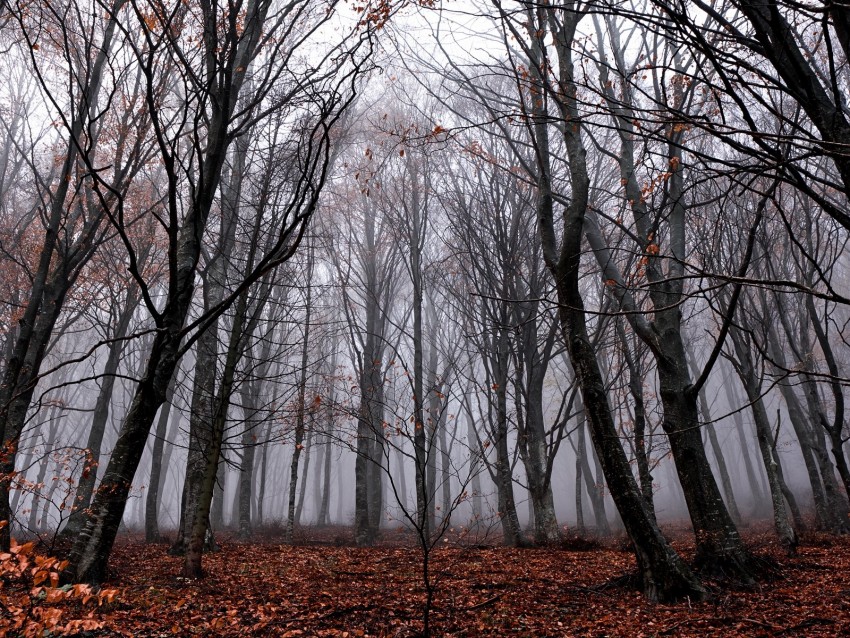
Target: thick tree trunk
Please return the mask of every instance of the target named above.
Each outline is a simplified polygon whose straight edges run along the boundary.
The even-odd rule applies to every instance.
[[[357,428],[357,443],[355,465],[355,499],[354,503],[355,511],[354,529],[355,541],[358,546],[367,546],[372,544],[373,540],[370,533],[369,520],[369,514],[368,467],[371,450],[370,438],[372,433],[369,424],[368,417],[365,413],[367,408],[363,403],[361,390],[361,404]]]
[[[501,382],[496,390],[496,409],[495,438],[494,445],[496,454],[495,467],[496,484],[498,499],[498,511],[502,527],[504,546],[515,547],[525,545],[521,526],[519,522],[515,503],[512,469],[508,447],[508,428],[507,391],[506,382]],[[496,377],[506,381],[507,373],[497,373]],[[506,356],[502,359],[506,365]]]
[[[706,433],[713,452],[721,479],[721,483],[730,515],[736,524],[740,524],[742,520],[734,493],[724,454],[717,438],[716,429],[712,421],[709,407],[705,395],[705,387],[698,392],[699,409],[702,419],[702,427]],[[697,377],[699,373],[693,353],[688,344],[686,348],[686,356],[692,373]]]
[[[373,422],[379,424],[373,433],[371,442],[370,455],[367,478],[368,482],[369,514],[368,518],[369,532],[371,539],[378,539],[380,532],[380,528],[384,518],[384,475],[388,468],[385,463],[386,444],[383,429],[383,388],[380,394],[380,414],[373,418]]]
[[[245,333],[252,333],[252,326],[246,327],[246,319],[248,296],[247,290],[238,299],[235,309],[227,347],[225,364],[213,414],[214,418],[211,424],[211,439],[208,447],[203,451],[206,461],[197,503],[197,510],[191,514],[192,525],[182,571],[183,576],[189,578],[199,578],[203,576],[202,563],[202,555],[205,545],[210,543],[208,539],[211,507],[214,490],[220,466],[222,446],[238,363],[242,356]],[[253,253],[249,258],[249,269],[253,264]]]
[[[123,515],[133,478],[140,461],[154,416],[165,399],[168,387],[177,365],[177,352],[179,343],[175,335],[180,330],[159,332],[154,339],[146,372],[139,384],[128,412],[123,421],[120,432],[102,480],[94,498],[86,524],[76,539],[68,556],[68,564],[62,578],[67,581],[101,583],[106,575],[106,565]]]

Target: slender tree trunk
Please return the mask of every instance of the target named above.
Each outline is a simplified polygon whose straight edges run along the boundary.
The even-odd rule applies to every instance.
[[[44,483],[47,471],[52,461],[52,452],[55,446],[58,427],[58,419],[61,408],[57,405],[51,407],[48,430],[44,442],[43,452],[35,482],[35,487],[28,520],[28,530],[32,533],[36,533],[43,528],[43,524],[39,528],[38,515],[42,492],[46,487]],[[48,509],[51,501],[49,493],[43,508]],[[53,480],[51,485],[50,494],[54,490],[57,481]]]
[[[808,420],[793,387],[789,383],[779,382],[779,389],[788,410],[788,416],[799,443],[811,489],[815,508],[815,524],[818,529],[838,533],[848,531],[848,510],[846,497],[836,498],[839,494],[833,493],[835,482],[828,486],[829,481],[821,480],[817,446],[811,424]],[[788,369],[783,350],[776,331],[772,326],[768,326],[768,347],[771,359],[779,366],[778,372]],[[828,473],[833,471],[832,465],[827,458]]]
[[[833,352],[830,340],[823,328],[814,303],[814,298],[810,295],[806,295],[806,304],[809,319],[830,374],[828,386],[831,391],[834,404],[834,417],[831,424],[822,409],[818,411],[819,420],[823,428],[827,431],[831,445],[835,466],[842,480],[846,493],[850,495],[850,468],[843,450],[844,442],[843,438],[844,422],[844,396],[841,381],[841,374]],[[815,390],[814,397],[818,396]]]
[[[584,517],[582,493],[583,489],[583,467],[587,459],[581,458],[586,454],[585,429],[585,418],[580,416],[577,429],[578,438],[575,449],[576,458],[575,465],[575,491],[576,523],[578,534],[581,536],[585,535],[586,529]],[[651,518],[655,519],[654,514]]]
[[[426,441],[427,511],[429,531],[437,529],[436,514],[437,503],[438,453],[438,446],[437,435],[440,424],[441,401],[439,394],[440,383],[437,377],[438,355],[433,331],[437,328],[432,326],[429,335],[429,345],[428,368],[426,384],[427,402],[427,414],[425,423]]]
[[[332,384],[327,403],[327,417],[324,441],[324,467],[323,482],[321,494],[321,503],[316,524],[320,527],[327,525],[330,521],[330,513],[331,461],[332,447],[331,443],[334,430],[334,414],[335,396]],[[334,371],[336,367],[336,361],[333,357],[331,369]]]
[[[314,515],[314,522],[318,527],[318,521],[322,505],[322,494],[324,467],[325,463],[324,446],[322,444],[323,437],[320,429],[315,435],[316,443],[316,461],[311,491]]]
[[[298,475],[298,467],[304,439],[307,409],[306,398],[307,371],[309,350],[312,312],[312,287],[313,255],[312,246],[308,250],[308,260],[306,272],[306,297],[305,304],[306,312],[302,337],[301,365],[297,399],[297,410],[295,430],[295,444],[291,462],[290,475],[289,496],[285,536],[286,542],[292,542],[296,520],[296,506]],[[307,467],[304,474],[306,480]]]
[[[637,349],[632,353],[622,321],[618,319],[616,327],[629,375],[628,384],[630,394],[634,403],[633,427],[634,433],[635,454],[641,491],[654,518],[655,516],[653,480],[650,469],[650,461],[646,438],[646,413],[643,386],[643,373],[641,356]]]
[[[441,459],[441,481],[442,503],[442,524],[444,528],[450,528],[453,507],[452,498],[452,482],[451,451],[448,445],[445,422],[444,418],[442,418],[438,432],[438,441],[440,449]]]
[[[271,420],[267,425],[261,449],[262,457],[260,465],[259,487],[257,497],[257,525],[263,525],[265,521],[264,509],[268,470],[268,461],[270,453],[269,444],[272,428]]]
[[[521,431],[525,433],[525,464],[531,503],[533,509],[534,537],[537,544],[544,545],[557,543],[561,536],[554,505],[554,499],[551,487],[551,472],[549,455],[546,446],[545,424],[543,394],[546,371],[557,331],[557,323],[553,324],[542,353],[537,348],[537,303],[531,307],[530,317],[525,320],[524,343],[520,345],[523,351],[523,359],[526,360],[524,410],[526,415],[524,427]]]
[[[222,451],[219,462],[214,485],[214,489],[210,517],[210,530],[222,530],[224,527],[224,498],[227,475],[227,463]]]
[[[480,474],[482,470],[482,462],[478,448],[476,443],[478,438],[474,428],[474,423],[466,401],[465,401],[467,429],[467,446],[470,451],[470,467],[469,471],[471,476],[470,482],[472,490],[472,513],[471,524],[477,524],[481,523],[483,513],[482,506],[482,488]]]
[[[407,162],[412,184],[411,191],[412,231],[410,235],[410,272],[413,288],[413,317],[414,377],[413,383],[414,423],[413,443],[414,447],[416,503],[416,526],[423,539],[430,536],[428,509],[428,493],[427,474],[428,454],[424,405],[423,318],[422,314],[423,294],[421,256],[421,242],[424,234],[423,230],[424,222],[421,218],[419,177],[417,164],[412,158]]]
[[[753,499],[753,508],[756,513],[762,512],[766,498],[762,483],[757,475],[749,454],[751,445],[748,441],[741,413],[737,408],[742,404],[734,388],[734,379],[726,376],[723,383],[727,402],[731,409],[734,409],[733,418],[743,460]]]
[[[70,123],[65,158],[44,215],[46,222],[45,232],[29,292],[29,300],[25,306],[15,329],[15,340],[4,363],[2,382],[0,386],[0,520],[10,522],[0,530],[0,550],[8,551],[10,543],[10,527],[12,516],[9,492],[15,469],[16,454],[52,330],[60,313],[67,293],[91,255],[94,241],[105,215],[104,209],[90,211],[88,218],[76,232],[70,245],[61,245],[62,226],[67,216],[68,194],[73,184],[81,186],[74,176],[82,146],[80,142],[84,130],[94,116],[100,93],[104,69],[108,61],[118,16],[126,0],[115,0],[106,16],[102,38],[91,66],[78,71],[88,83],[80,87],[79,95],[70,99],[76,101],[73,118]],[[91,50],[80,54],[87,58]]]
[[[790,554],[796,550],[798,540],[787,513],[779,478],[779,465],[774,454],[774,443],[769,421],[762,397],[760,385],[745,338],[736,327],[729,332],[734,345],[736,356],[735,366],[750,404],[756,428],[757,438],[765,469],[767,475],[773,509],[774,526],[779,540]]]
[[[257,412],[255,397],[255,387],[259,382],[255,380],[251,382],[243,382],[240,387],[240,396],[243,410],[244,428],[241,439],[242,449],[242,459],[240,464],[238,494],[238,533],[240,539],[247,540],[251,537],[252,529],[251,509],[257,440],[256,429],[261,425],[257,421]]]
[[[170,551],[174,556],[185,553],[189,535],[194,527],[193,514],[199,510],[200,493],[205,484],[204,480],[208,459],[208,451],[214,447],[214,433],[210,430],[215,419],[216,379],[219,367],[219,320],[215,319],[198,338],[195,350],[195,358],[193,388],[190,412],[189,445],[182,499],[180,525],[176,540]],[[218,241],[213,258],[204,278],[204,311],[206,312],[220,304],[224,297],[226,289],[227,270],[235,244],[237,210],[247,150],[247,136],[242,136],[237,140],[233,166],[229,176],[221,179],[225,185],[222,189],[222,214]]]
[[[174,411],[172,428],[173,430],[180,415],[173,408],[173,397],[176,374],[167,391],[165,402],[161,407],[155,432],[155,436],[151,458],[151,467],[150,478],[146,498],[145,521],[146,543],[156,543],[160,541],[158,511],[163,480],[163,453],[165,448],[169,415]]]
[[[132,317],[136,311],[139,300],[138,285],[133,285],[127,292],[125,304],[119,315],[108,351],[100,388],[95,405],[87,443],[85,468],[79,482],[73,508],[63,532],[67,536],[71,537],[80,531],[85,520],[85,510],[89,507],[97,477],[102,445],[108,419],[116,377],[124,344],[124,339],[127,335]]]

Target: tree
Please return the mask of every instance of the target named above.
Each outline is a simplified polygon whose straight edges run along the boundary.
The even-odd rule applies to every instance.
[[[104,223],[128,191],[133,178],[148,157],[143,116],[138,114],[132,74],[120,74],[111,82],[106,81],[111,52],[116,45],[117,17],[127,0],[115,0],[102,12],[76,12],[73,2],[40,3],[37,13],[22,5],[11,8],[22,45],[27,47],[30,67],[46,97],[48,108],[55,113],[63,129],[61,165],[41,182],[45,197],[33,202],[45,222],[32,273],[29,299],[17,322],[14,343],[9,339],[0,392],[0,425],[3,430],[0,493],[0,520],[10,520],[9,486],[14,474],[17,448],[51,335],[68,293],[80,275],[102,237]],[[82,79],[61,87],[46,67],[56,62],[69,76]],[[54,41],[59,53],[44,59],[40,46],[41,37]],[[112,151],[109,170],[94,170],[102,158]],[[0,531],[0,547],[9,548],[9,528]],[[80,41],[76,34],[92,31],[93,37]],[[122,102],[124,111],[112,106]]]
[[[635,481],[623,450],[619,445],[596,354],[589,341],[583,300],[579,285],[580,265],[586,213],[589,207],[590,182],[582,134],[583,129],[577,96],[576,71],[573,60],[572,46],[585,6],[571,2],[556,10],[543,7],[528,7],[524,14],[529,41],[526,49],[531,75],[529,118],[534,137],[536,157],[537,216],[544,259],[555,281],[561,329],[581,390],[590,425],[591,437],[605,471],[606,479],[627,531],[634,545],[644,592],[650,599],[667,600],[687,596],[699,599],[706,595],[703,587],[663,538]],[[555,224],[547,108],[550,93],[541,82],[550,63],[543,45],[545,34],[552,37],[557,55],[555,68],[556,88],[553,93],[563,126],[559,132],[567,154],[570,191],[569,203],[564,206],[558,229]],[[508,31],[516,37],[520,36],[503,10],[501,15]]]
[[[138,465],[152,421],[165,396],[181,354],[199,335],[181,344],[186,335],[203,328],[269,270],[293,255],[315,206],[328,169],[331,128],[351,98],[352,82],[363,66],[355,55],[357,40],[344,42],[342,56],[324,60],[323,70],[294,68],[294,52],[309,43],[318,26],[328,19],[328,13],[313,14],[308,3],[293,3],[279,7],[266,0],[250,0],[236,11],[206,3],[196,6],[156,4],[150,13],[134,2],[124,17],[133,60],[145,77],[144,95],[165,178],[162,218],[168,238],[169,271],[167,297],[161,305],[155,303],[134,267],[137,251],[120,225],[116,227],[128,251],[132,271],[141,285],[147,310],[154,318],[157,328],[143,377],[139,382],[84,529],[72,546],[64,579],[78,581],[99,581],[104,577],[105,567],[124,509],[129,486]],[[193,298],[196,269],[230,141],[247,132],[268,113],[288,109],[301,110],[302,132],[293,141],[295,179],[282,207],[287,214],[271,249],[257,259],[251,272],[214,311],[185,326]],[[163,64],[174,56],[182,63],[172,74],[186,98],[165,109],[156,89]],[[251,86],[252,99],[240,103],[243,88]],[[193,56],[183,57],[180,51],[193,51]],[[113,221],[124,220],[121,210]],[[281,79],[290,72],[291,83]],[[265,66],[255,65],[260,56]],[[140,30],[139,40],[130,40]]]

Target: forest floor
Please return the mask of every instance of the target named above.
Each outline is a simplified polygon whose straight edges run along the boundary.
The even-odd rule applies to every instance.
[[[454,535],[434,552],[431,561],[435,590],[432,617],[433,635],[444,636],[819,636],[850,636],[850,544],[847,539],[809,534],[795,557],[786,557],[766,530],[752,527],[744,536],[756,554],[778,562],[779,577],[749,590],[715,588],[708,603],[651,604],[619,578],[635,569],[634,558],[616,541],[602,543],[566,541],[563,548],[513,549],[489,546]],[[421,554],[402,533],[387,532],[380,546],[365,549],[346,545],[352,533],[344,528],[302,531],[299,545],[285,545],[270,534],[248,545],[222,535],[220,552],[204,555],[205,578],[195,582],[180,577],[181,559],[167,555],[167,545],[147,545],[132,534],[118,540],[110,566],[110,586],[119,590],[114,601],[95,610],[93,617],[105,624],[102,629],[83,635],[148,637],[181,636],[252,636],[409,637],[420,631],[423,602]],[[693,549],[686,532],[673,532],[675,547],[687,557]],[[87,610],[66,608],[68,618]]]

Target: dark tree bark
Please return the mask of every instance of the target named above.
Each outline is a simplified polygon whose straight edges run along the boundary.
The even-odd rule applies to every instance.
[[[601,84],[621,145],[618,157],[623,194],[631,210],[636,230],[633,234],[641,254],[642,271],[647,279],[649,297],[654,313],[651,322],[641,312],[600,231],[596,213],[590,210],[585,217],[584,231],[611,294],[625,313],[634,331],[650,348],[655,358],[663,417],[662,426],[667,436],[697,541],[697,563],[745,583],[754,583],[755,568],[721,496],[710,467],[700,433],[697,394],[706,380],[714,359],[710,359],[701,376],[693,381],[690,376],[685,353],[680,305],[685,299],[685,237],[687,217],[682,160],[682,131],[670,125],[665,133],[669,167],[668,176],[663,185],[666,194],[663,210],[669,254],[663,255],[655,237],[659,220],[650,209],[641,191],[635,168],[635,124],[638,120],[631,103],[627,84],[623,85],[625,100],[614,95],[613,83],[608,77],[608,63],[603,60],[599,65]],[[686,101],[685,88],[680,84],[673,87],[670,96],[659,96],[659,100],[672,102],[672,107],[681,110]],[[623,55],[616,38],[611,44],[616,55]],[[625,69],[625,63],[618,59],[618,69]],[[563,112],[564,100],[558,99]]]
[[[147,74],[146,99],[150,108],[148,113],[161,152],[163,167],[168,178],[169,258],[169,277],[167,297],[161,310],[149,303],[158,328],[153,340],[144,373],[137,386],[101,483],[93,501],[87,523],[71,548],[62,580],[80,582],[101,582],[105,575],[107,562],[124,512],[131,483],[139,464],[153,420],[163,402],[182,353],[180,347],[194,292],[194,283],[202,239],[218,187],[230,136],[231,119],[249,66],[262,35],[268,4],[265,0],[250,0],[244,21],[239,28],[233,22],[220,32],[217,11],[202,12],[205,24],[201,49],[209,74],[205,79],[204,98],[208,99],[209,115],[204,132],[203,162],[191,193],[190,203],[184,217],[177,200],[181,183],[179,175],[180,166],[156,107],[152,60],[139,55],[136,60]],[[314,206],[316,195],[303,195]]]
[[[703,423],[702,427],[706,433],[712,449],[721,479],[721,483],[729,512],[734,522],[739,525],[742,521],[733,489],[724,454],[717,438],[716,429],[712,420],[711,414],[705,394],[704,386],[698,394],[699,408]],[[691,371],[694,375],[699,376],[699,369],[696,363],[690,344],[686,344],[686,354]]]
[[[582,137],[581,119],[576,98],[577,90],[573,67],[572,48],[578,24],[583,16],[576,3],[567,1],[556,13],[541,6],[536,11],[536,20],[526,26],[532,35],[532,69],[549,68],[540,45],[547,33],[553,38],[557,52],[558,107],[565,124],[561,132],[567,153],[572,193],[571,201],[562,211],[560,232],[556,231],[551,183],[550,154],[546,119],[539,117],[535,120],[534,133],[538,165],[537,184],[539,230],[545,263],[552,273],[556,288],[560,326],[580,388],[593,442],[614,500],[634,547],[645,595],[653,600],[672,600],[687,597],[701,600],[706,593],[700,582],[668,544],[658,528],[634,478],[627,458],[621,446],[608,402],[604,381],[588,333],[584,303],[579,286],[580,265],[585,214],[588,208],[590,183]],[[541,100],[541,112],[545,113],[545,100]]]
[[[642,363],[640,353],[636,346],[634,352],[630,348],[622,321],[618,319],[616,327],[624,358],[629,374],[628,383],[629,391],[634,404],[633,422],[635,457],[638,469],[638,475],[641,491],[653,516],[655,517],[653,480],[650,468],[650,458],[646,440],[646,428],[647,422],[643,386],[644,381]]]
[[[12,521],[9,497],[10,483],[14,475],[17,449],[38,379],[47,346],[69,290],[90,258],[99,240],[107,205],[115,205],[115,195],[121,194],[132,165],[119,155],[110,188],[110,197],[100,200],[93,195],[86,168],[90,163],[95,139],[85,139],[97,132],[92,122],[101,114],[97,103],[101,97],[102,80],[115,34],[117,15],[127,0],[115,0],[106,15],[101,41],[73,59],[84,61],[85,68],[75,69],[84,80],[77,93],[67,96],[75,106],[71,120],[58,113],[67,131],[68,137],[64,161],[44,209],[45,230],[29,293],[29,300],[24,307],[16,328],[14,344],[10,340],[0,385],[0,451],[0,520]],[[10,539],[10,525],[0,528],[0,549],[8,551]],[[19,14],[23,37],[28,40],[31,36],[25,23],[29,18]],[[37,61],[35,69],[47,95],[53,97],[47,86]],[[70,22],[52,25],[60,30],[74,28],[71,16],[67,16]],[[84,202],[75,196],[69,202],[69,193],[84,191],[87,195]],[[46,14],[48,24],[58,15],[51,12],[56,7],[47,7]],[[78,232],[66,234],[63,229],[79,226]],[[134,155],[131,151],[128,158],[132,161]]]

